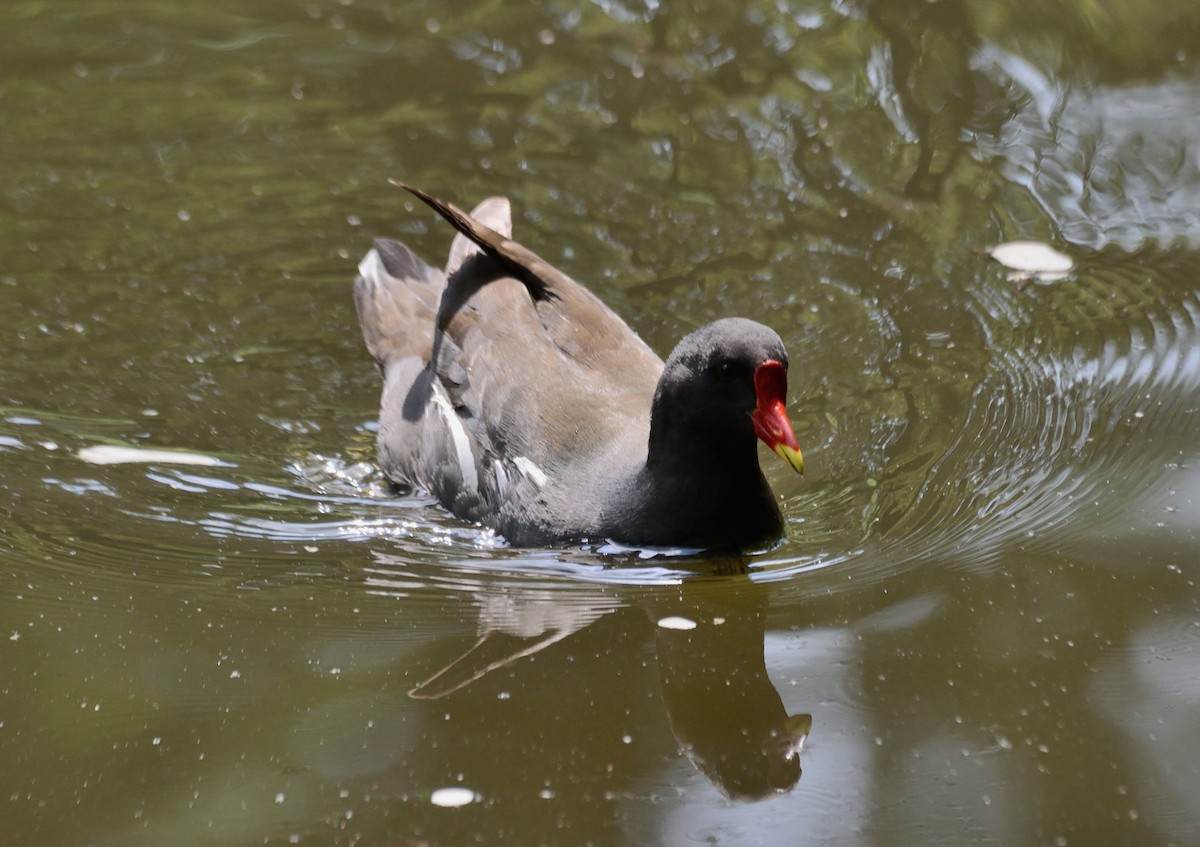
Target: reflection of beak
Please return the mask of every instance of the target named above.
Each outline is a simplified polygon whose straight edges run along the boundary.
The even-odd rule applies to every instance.
[[[807,713],[788,717],[770,730],[763,746],[763,752],[768,756],[768,781],[772,789],[777,792],[784,792],[790,790],[800,778],[799,755],[812,727],[812,715]]]
[[[782,724],[783,735],[789,739],[792,754],[799,754],[812,728],[813,720],[811,714],[805,713],[788,717]]]
[[[773,360],[768,360],[759,365],[754,374],[757,405],[751,416],[757,437],[800,474],[804,473],[804,460],[787,415],[784,402],[786,394],[786,370],[782,364]]]

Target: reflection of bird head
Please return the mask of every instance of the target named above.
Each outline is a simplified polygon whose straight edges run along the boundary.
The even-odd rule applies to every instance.
[[[789,791],[795,786],[801,775],[800,752],[813,720],[809,713],[788,717],[758,734],[742,724],[730,723],[724,732],[691,738],[682,744],[683,751],[696,768],[727,797],[737,800],[758,800]],[[676,724],[677,735],[683,735]]]
[[[767,595],[751,582],[721,581],[719,592],[706,592],[701,584],[654,609],[657,617],[656,645],[663,697],[673,732],[685,755],[716,788],[730,798],[754,800],[792,789],[801,775],[799,751],[812,725],[810,714],[790,716],[765,668],[764,635]]]

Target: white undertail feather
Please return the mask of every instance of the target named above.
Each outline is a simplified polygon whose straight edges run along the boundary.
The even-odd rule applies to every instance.
[[[472,492],[478,492],[478,477],[468,435],[443,387],[436,380],[433,382],[432,399],[442,414],[452,438],[464,488]]]
[[[359,263],[358,268],[359,275],[368,280],[384,278],[387,274],[376,248],[371,248]]]

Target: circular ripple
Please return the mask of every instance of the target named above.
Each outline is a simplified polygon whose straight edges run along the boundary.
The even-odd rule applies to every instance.
[[[1047,544],[1075,538],[1071,520],[1088,511],[1087,527],[1128,507],[1127,495],[1113,495],[1114,487],[1124,492],[1148,489],[1194,425],[1193,413],[1200,381],[1200,302],[1169,265],[1148,279],[1144,266],[1129,264],[1047,291],[1019,293],[997,287],[980,291],[975,311],[992,353],[986,373],[975,390],[958,435],[933,468],[913,509],[887,539],[890,544],[905,544],[913,554],[955,555],[976,563],[988,561],[987,552],[1015,539],[1037,539]]]

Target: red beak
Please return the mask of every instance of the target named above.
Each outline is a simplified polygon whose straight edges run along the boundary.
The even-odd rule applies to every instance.
[[[779,361],[766,360],[755,369],[754,380],[757,399],[757,404],[752,416],[756,436],[800,474],[804,472],[804,461],[786,412],[785,404],[787,381],[787,371]]]

